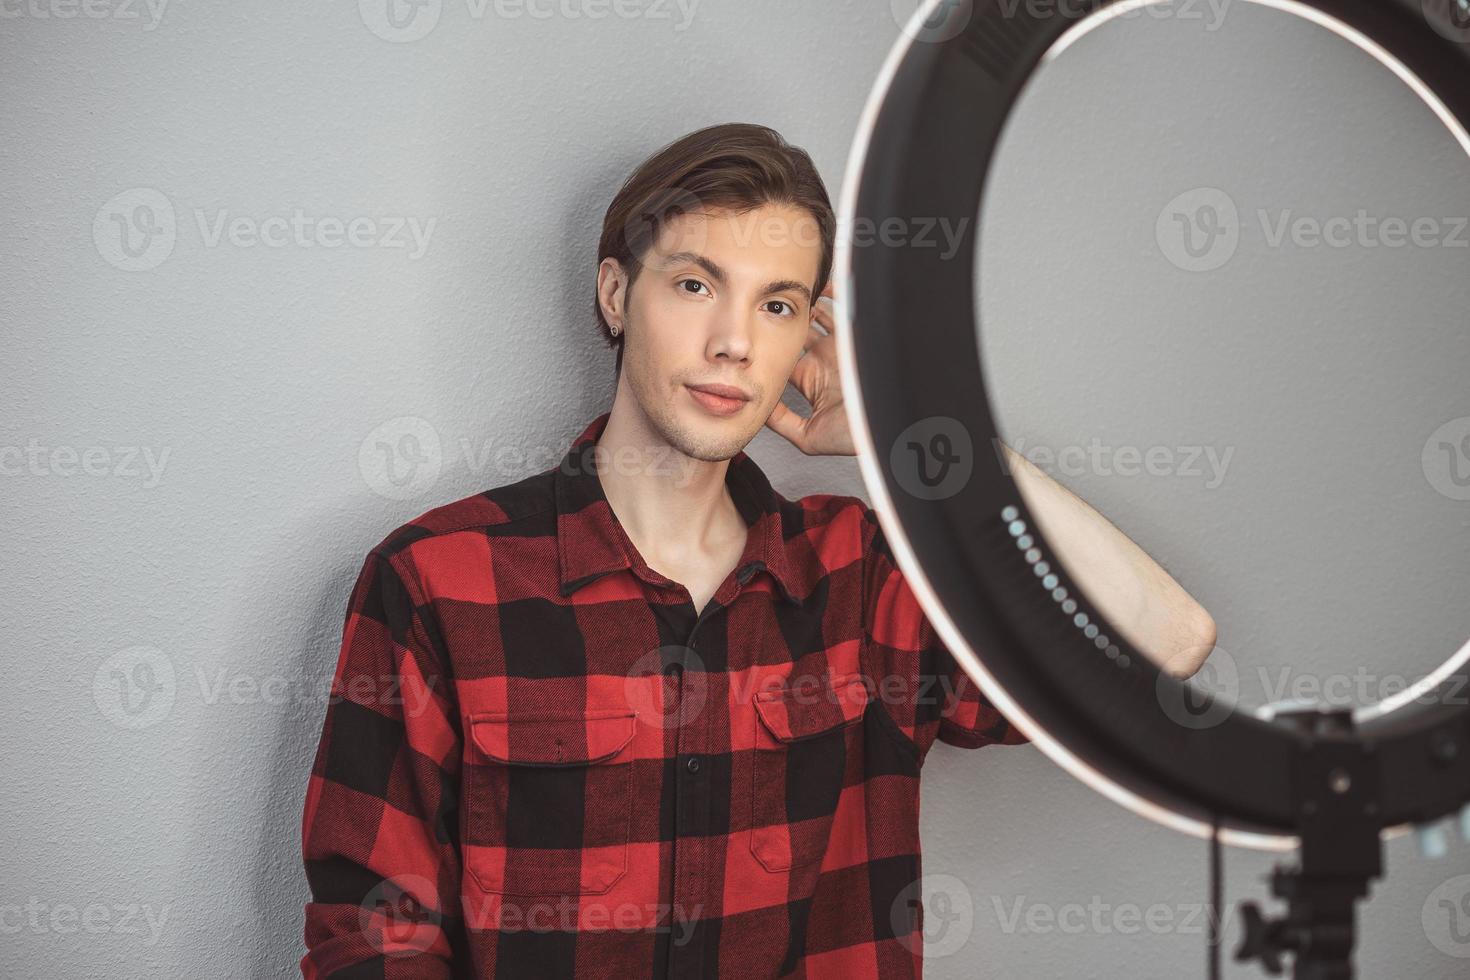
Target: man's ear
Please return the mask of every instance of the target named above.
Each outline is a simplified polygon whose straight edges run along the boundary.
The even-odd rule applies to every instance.
[[[627,275],[620,262],[615,258],[607,257],[599,264],[597,290],[604,317],[610,326],[620,327],[625,313]]]

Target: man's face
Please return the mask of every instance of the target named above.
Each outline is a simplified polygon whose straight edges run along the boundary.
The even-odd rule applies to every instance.
[[[651,425],[671,446],[694,458],[713,462],[732,458],[759,432],[782,395],[810,330],[812,301],[821,255],[820,228],[808,212],[786,205],[769,205],[738,215],[727,211],[681,214],[668,223],[649,252],[622,314],[625,342],[620,386],[626,385]],[[695,386],[726,385],[742,391],[749,400],[730,402],[696,392]]]

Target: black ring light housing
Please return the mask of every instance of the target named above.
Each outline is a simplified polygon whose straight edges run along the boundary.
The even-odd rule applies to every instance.
[[[1389,701],[1351,712],[1305,712],[1272,722],[1207,699],[1197,712],[1209,724],[1183,724],[1167,707],[1204,697],[1155,667],[1108,624],[1060,563],[1010,476],[993,463],[989,448],[998,433],[982,372],[973,275],[986,247],[977,218],[1004,125],[1032,74],[1087,31],[1142,3],[1117,0],[1061,0],[1050,3],[974,0],[967,23],[953,37],[920,41],[934,19],[970,4],[928,0],[916,12],[883,67],[854,140],[841,198],[839,228],[884,227],[884,221],[950,221],[966,231],[960,248],[946,260],[937,249],[840,237],[835,267],[843,382],[863,474],[884,531],[906,576],[941,638],[985,694],[1053,760],[1113,800],[1168,827],[1241,846],[1270,850],[1301,848],[1304,869],[1331,877],[1368,879],[1380,873],[1381,839],[1452,814],[1470,803],[1470,644],[1425,680]],[[1318,23],[1372,55],[1414,90],[1470,154],[1470,0],[1250,0]],[[972,473],[954,492],[930,499],[910,492],[913,474],[897,473],[890,451],[912,426],[943,425],[970,437]],[[1048,572],[1076,605],[1065,611],[1016,540],[1019,532],[1031,535]],[[1094,623],[1115,648],[1104,654],[1078,623]],[[1298,976],[1352,976],[1328,967]]]

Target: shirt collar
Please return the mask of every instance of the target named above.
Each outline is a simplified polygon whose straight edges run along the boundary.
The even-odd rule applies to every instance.
[[[573,442],[554,472],[560,590],[564,596],[602,575],[625,567],[652,584],[667,586],[673,582],[649,567],[638,553],[611,508],[595,469],[599,458],[592,452],[610,417],[610,410],[595,418]],[[780,498],[756,463],[742,450],[729,460],[725,486],[750,531],[738,567],[742,584],[762,568],[775,578],[788,602],[801,606],[800,591],[784,535]]]

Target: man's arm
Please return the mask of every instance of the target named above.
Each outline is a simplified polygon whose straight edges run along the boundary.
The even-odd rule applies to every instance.
[[[1107,619],[1123,633],[1128,641],[1163,670],[1182,679],[1197,673],[1216,643],[1216,625],[1210,614],[1140,547],[1084,501],[1059,484],[1010,447],[1002,444],[1010,475],[1016,480],[1047,536],[1062,555],[1068,570]]]
[[[375,548],[363,565],[352,592],[329,704],[307,791],[302,826],[302,849],[311,900],[305,907],[306,953],[299,965],[305,980],[373,976],[391,980],[442,980],[451,976],[452,937],[459,932],[460,860],[457,845],[456,801],[462,742],[447,671],[432,649],[421,603],[389,557]]]
[[[1196,673],[1215,645],[1216,629],[1212,617],[1146,553],[1093,509],[1003,443],[1006,465],[1038,517],[1046,536],[1061,549],[1067,567],[1087,594],[1133,646],[1163,670],[1182,679]],[[837,322],[831,307],[815,302],[810,317],[827,332],[808,339],[803,356],[796,363],[790,381],[810,403],[812,411],[806,419],[778,402],[765,424],[807,455],[857,455],[847,416],[836,346]],[[835,301],[835,286],[830,282],[821,296]]]
[[[922,765],[935,740],[966,748],[1029,743],[1029,737],[1010,723],[960,667],[937,634],[894,557],[875,511],[865,505],[861,507],[859,552],[862,556],[863,633],[862,644],[863,668],[884,711],[892,718],[894,726],[912,747],[917,764]]]

